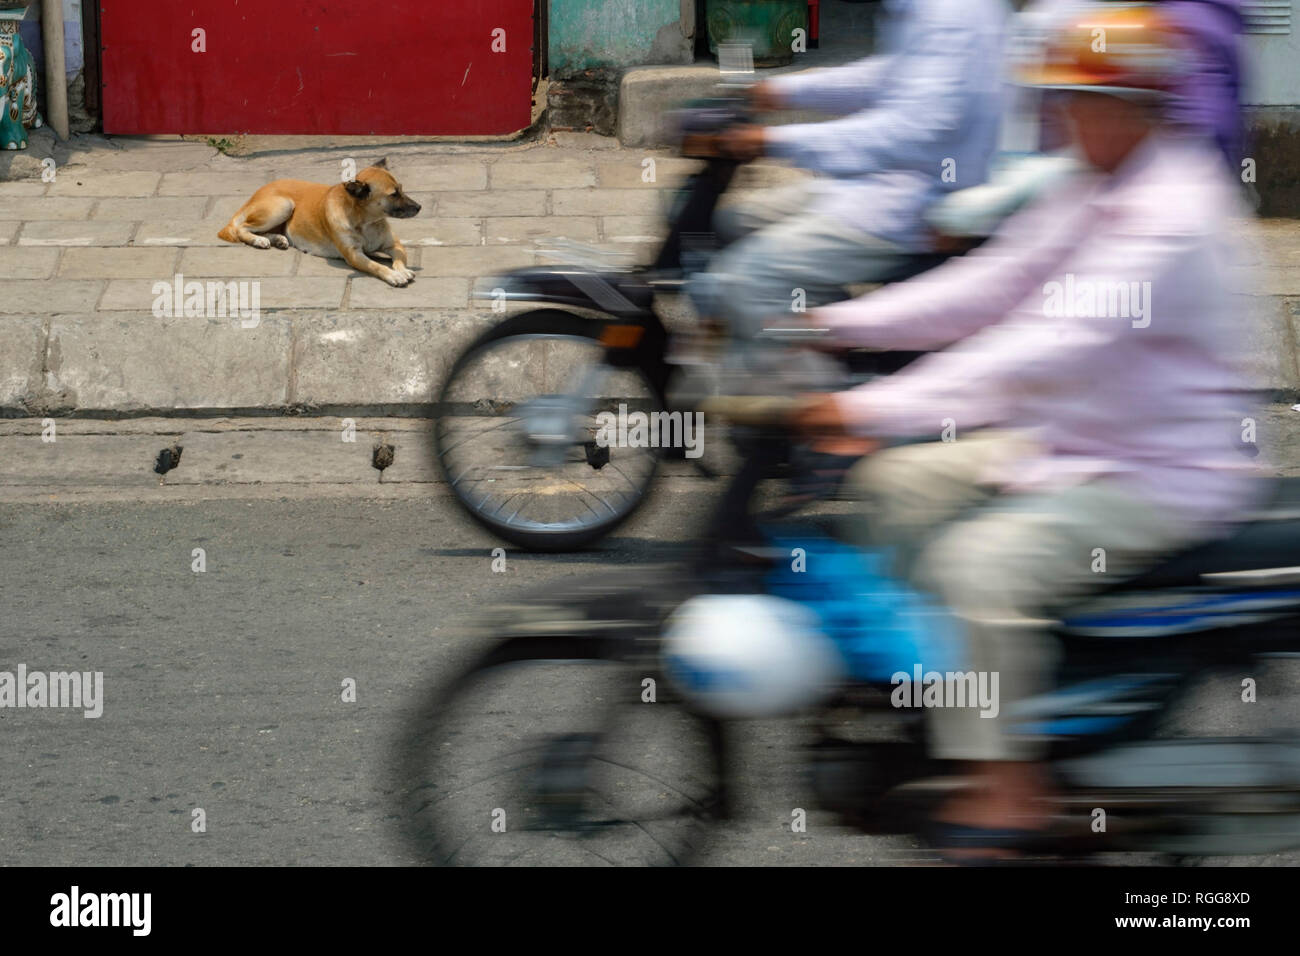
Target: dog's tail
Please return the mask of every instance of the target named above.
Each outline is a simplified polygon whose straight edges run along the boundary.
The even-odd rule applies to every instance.
[[[233,243],[237,243],[240,241],[236,233],[236,222],[233,218],[232,221],[220,230],[217,235],[222,240]]]

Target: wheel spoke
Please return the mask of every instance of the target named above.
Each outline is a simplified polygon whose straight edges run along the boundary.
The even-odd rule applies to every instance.
[[[534,660],[474,672],[480,677],[453,681],[451,697],[435,692],[425,713],[436,715],[436,727],[409,742],[402,761],[407,779],[399,788],[415,811],[401,814],[419,852],[440,862],[501,865],[546,863],[557,865],[598,861],[609,865],[679,864],[700,846],[709,821],[708,807],[720,785],[711,727],[700,718],[671,705],[646,709],[639,700],[639,671],[618,662]],[[505,830],[493,833],[488,816],[500,811]],[[547,688],[548,706],[539,707],[538,688]]]
[[[647,492],[658,463],[652,449],[625,449],[598,468],[591,464],[584,447],[597,425],[596,415],[623,401],[655,409],[654,392],[639,370],[603,366],[603,348],[592,339],[571,333],[537,332],[494,339],[457,364],[456,378],[447,383],[439,400],[440,409],[487,408],[484,401],[508,406],[510,414],[499,416],[477,411],[443,414],[435,431],[438,460],[455,496],[478,521],[508,540],[528,547],[563,538],[575,545],[607,531],[631,513]],[[553,415],[565,416],[566,407],[579,410],[572,423],[574,442],[563,450],[547,451],[529,431],[555,431]],[[576,318],[552,312],[537,313],[537,323],[552,322],[571,329]],[[533,385],[539,386],[535,395],[527,394]]]

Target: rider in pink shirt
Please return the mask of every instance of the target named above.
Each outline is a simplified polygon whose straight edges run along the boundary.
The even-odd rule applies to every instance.
[[[1040,450],[1005,477],[1008,489],[1047,490],[1106,476],[1200,524],[1231,519],[1250,503],[1253,487],[1232,437],[1242,430],[1246,384],[1232,358],[1242,342],[1240,316],[1232,307],[1230,270],[1237,256],[1230,229],[1238,198],[1213,152],[1154,130],[1110,176],[1086,175],[1010,221],[995,242],[912,281],[815,311],[810,318],[841,344],[908,350],[932,349],[962,340],[892,376],[837,396],[845,419],[857,434],[937,435],[945,418],[964,430],[999,424],[1030,430]]]
[[[1038,764],[1044,742],[1016,723],[1016,703],[1048,689],[1057,649],[1049,629],[1054,616],[1073,601],[1215,534],[1251,507],[1257,486],[1240,442],[1249,425],[1249,396],[1233,357],[1248,334],[1231,299],[1233,184],[1209,139],[1183,133],[1167,114],[1185,43],[1155,5],[1095,5],[1054,32],[1034,82],[1063,92],[1063,115],[1089,170],[1019,214],[984,248],[922,277],[809,315],[838,344],[914,350],[950,346],[893,376],[838,395],[809,397],[796,419],[809,434],[928,437],[942,440],[899,446],[867,457],[850,476],[865,501],[865,544],[894,548],[897,570],[949,608],[965,633],[966,670],[999,677],[1000,709],[996,716],[967,707],[930,711],[934,757],[968,762],[970,784],[938,809],[935,840],[957,859],[1007,857],[1048,823],[1051,782]]]

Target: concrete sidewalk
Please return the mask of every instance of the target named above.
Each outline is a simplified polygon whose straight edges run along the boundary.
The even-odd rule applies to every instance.
[[[542,142],[507,144],[427,144],[260,153],[244,160],[227,157],[206,144],[170,139],[77,137],[51,183],[37,178],[0,183],[0,415],[135,416],[172,413],[255,414],[313,411],[358,415],[420,414],[460,348],[498,316],[469,297],[478,279],[541,261],[537,246],[562,237],[647,261],[661,231],[669,190],[695,165],[661,150],[620,148],[611,138],[556,133]],[[345,158],[363,166],[380,155],[424,208],[416,219],[394,222],[394,230],[410,250],[418,281],[401,290],[354,272],[340,261],[224,243],[215,234],[255,189],[278,176],[336,182]],[[1262,319],[1250,346],[1268,387],[1292,397],[1300,387],[1297,351],[1300,299],[1300,222],[1262,222],[1259,261],[1243,277],[1254,294],[1242,298],[1242,309]],[[154,316],[153,284],[179,275],[189,281],[258,282],[262,314],[256,327],[244,328],[238,319]],[[741,190],[789,182],[801,174],[778,166],[747,168]],[[647,159],[654,161],[654,180],[646,182]]]
[[[386,413],[427,404],[452,357],[482,326],[501,317],[470,299],[478,279],[540,261],[537,247],[558,238],[599,246],[634,262],[649,259],[661,228],[667,192],[694,164],[659,150],[622,150],[609,138],[557,133],[543,142],[495,145],[417,144],[359,149],[321,149],[232,159],[203,144],[170,139],[86,139],[92,148],[72,152],[52,184],[33,179],[0,183],[0,414],[108,413],[137,415],[181,409],[260,412],[322,408]],[[355,272],[340,261],[224,243],[215,234],[256,188],[279,176],[334,183],[347,157],[362,167],[383,153],[404,187],[425,207],[417,218],[393,224],[408,249],[418,281],[399,289]],[[222,318],[154,317],[152,285],[179,274],[187,280],[258,281],[263,315],[256,329]],[[754,185],[790,181],[792,170],[752,170]],[[643,181],[647,160],[654,160],[654,182]]]

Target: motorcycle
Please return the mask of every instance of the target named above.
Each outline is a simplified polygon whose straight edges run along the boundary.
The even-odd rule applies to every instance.
[[[925,598],[889,576],[883,556],[848,543],[820,517],[798,517],[808,496],[795,494],[763,509],[770,478],[803,489],[812,458],[771,406],[750,398],[723,410],[743,459],[692,555],[671,569],[602,578],[502,607],[482,628],[494,641],[464,672],[423,699],[396,756],[399,829],[413,853],[437,864],[682,864],[694,859],[715,824],[734,816],[734,735],[749,717],[784,718],[805,737],[801,762],[813,805],[863,833],[922,832],[936,803],[961,782],[951,765],[928,756],[921,707],[899,706],[900,677],[951,660],[954,639]],[[1181,737],[1172,715],[1217,672],[1252,673],[1264,660],[1300,654],[1300,479],[1274,479],[1273,503],[1228,537],[1175,554],[1142,574],[1120,581],[1062,613],[1052,629],[1063,651],[1053,689],[1010,710],[1016,732],[1050,740],[1046,763],[1055,782],[1054,824],[1035,840],[1029,859],[1078,860],[1109,852],[1166,854],[1171,858],[1267,853],[1300,846],[1300,737],[1293,728],[1257,737]],[[715,630],[741,629],[746,654],[738,672],[708,651],[709,632],[689,623],[712,600],[731,610],[705,617]],[[735,616],[737,598],[779,601],[797,623],[789,639],[776,639],[760,620]],[[802,670],[808,673],[802,693],[788,693]]]
[[[511,315],[479,335],[454,362],[436,399],[434,446],[438,466],[459,504],[475,521],[509,543],[537,551],[570,551],[602,538],[629,518],[649,494],[660,460],[682,449],[614,448],[599,440],[599,415],[633,412],[654,415],[671,407],[670,382],[676,366],[662,312],[669,297],[682,293],[690,275],[707,267],[714,211],[743,163],[718,151],[717,134],[752,118],[744,96],[731,92],[684,106],[675,116],[682,156],[703,160],[703,166],[686,180],[669,213],[667,235],[650,265],[618,270],[588,249],[586,263],[522,268],[488,282],[474,294],[501,311],[515,302],[547,306]],[[907,258],[884,281],[900,281],[941,263],[950,253],[926,253]],[[892,352],[887,359],[860,355],[853,369],[857,375],[889,373],[915,357]]]

